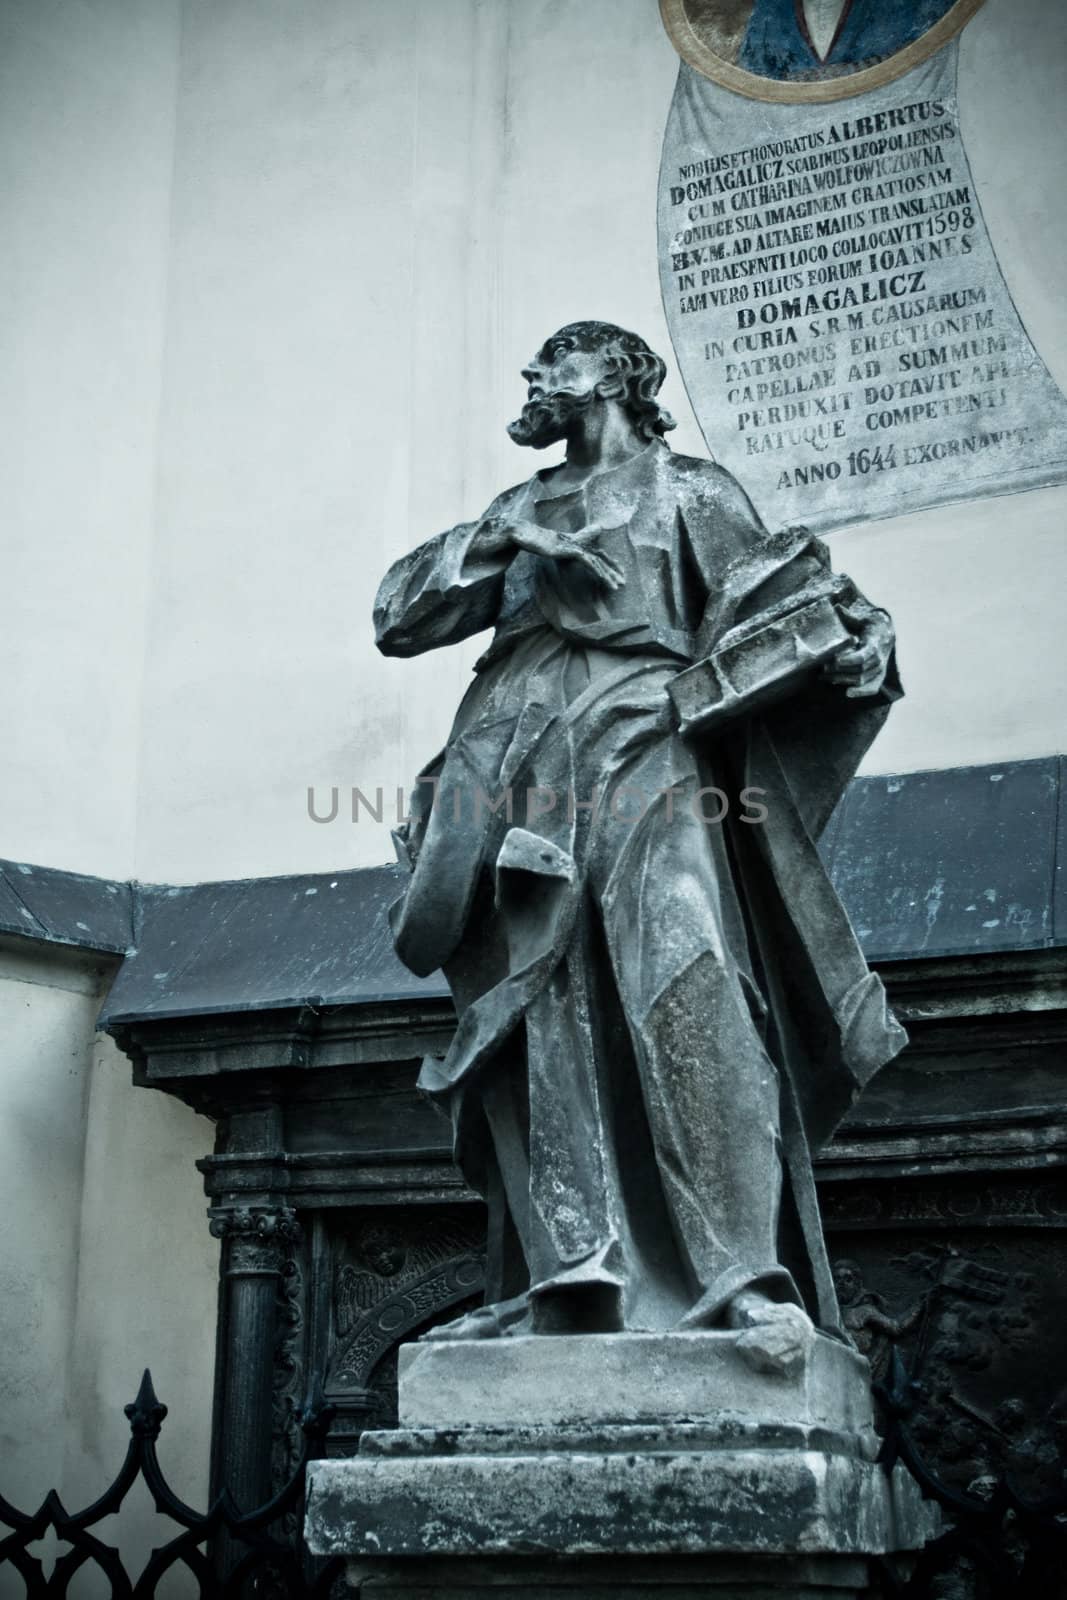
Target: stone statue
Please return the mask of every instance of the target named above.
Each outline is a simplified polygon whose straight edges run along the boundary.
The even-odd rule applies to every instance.
[[[395,563],[382,582],[374,614],[380,650],[409,657],[494,628],[443,753],[422,774],[399,844],[412,876],[392,915],[398,954],[415,973],[445,970],[459,1018],[448,1056],[425,1061],[419,1083],[452,1117],[457,1163],[489,1205],[488,1304],[435,1333],[436,1337],[731,1328],[757,1370],[793,1371],[814,1325],[842,1334],[816,1206],[810,1151],[829,1134],[861,1087],[904,1043],[820,861],[815,842],[899,690],[890,619],[831,568],[826,549],[802,528],[769,535],[737,481],[712,462],[672,453],[663,436],[674,424],[657,400],[666,367],[641,338],[605,322],[579,322],[551,336],[524,370],[529,399],[508,433],[535,450],[565,442],[566,459],[503,493],[479,520],[444,531]]]

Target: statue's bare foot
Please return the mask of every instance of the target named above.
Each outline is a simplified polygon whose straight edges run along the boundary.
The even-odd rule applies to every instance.
[[[444,1342],[483,1339],[505,1336],[528,1312],[527,1296],[522,1295],[513,1299],[476,1308],[446,1323],[436,1325],[420,1336],[420,1342]]]
[[[803,1368],[814,1334],[813,1324],[805,1312],[795,1304],[774,1302],[757,1290],[744,1290],[732,1300],[727,1311],[727,1325],[741,1333],[736,1346],[748,1364],[756,1371],[774,1376],[792,1377]]]

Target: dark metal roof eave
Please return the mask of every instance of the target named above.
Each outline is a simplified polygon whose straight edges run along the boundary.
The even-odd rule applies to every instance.
[[[394,954],[387,910],[403,886],[401,868],[383,866],[319,874],[228,880],[176,887],[111,882],[19,863],[0,863],[0,930],[19,938],[123,957],[98,1023],[107,1029],[147,1022],[314,1007],[394,1005],[448,999],[440,974],[422,980],[407,973]],[[1067,946],[1067,829],[1063,756],[1017,762],[863,777],[853,782],[823,838],[821,850],[869,960],[882,964],[1043,951]]]

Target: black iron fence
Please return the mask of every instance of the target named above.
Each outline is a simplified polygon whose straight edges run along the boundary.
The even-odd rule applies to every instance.
[[[63,1600],[79,1572],[93,1565],[110,1585],[110,1600],[154,1600],[173,1570],[184,1567],[195,1580],[201,1600],[325,1600],[344,1567],[342,1561],[316,1562],[304,1554],[299,1536],[295,1543],[284,1536],[283,1520],[302,1507],[307,1464],[322,1455],[333,1411],[316,1385],[300,1413],[303,1447],[299,1462],[285,1486],[262,1507],[244,1514],[224,1491],[203,1514],[186,1505],[169,1486],[155,1450],[167,1409],[157,1398],[147,1369],[135,1400],[124,1408],[132,1432],[126,1456],[114,1480],[100,1497],[81,1511],[69,1512],[53,1489],[35,1513],[22,1513],[0,1494],[0,1525],[11,1530],[0,1542],[0,1583],[6,1568],[20,1574],[27,1600]],[[138,1479],[142,1479],[159,1514],[178,1526],[180,1532],[153,1551],[142,1572],[133,1579],[127,1572],[119,1553],[91,1531],[120,1508]],[[58,1555],[50,1574],[32,1548],[51,1531],[66,1548]]]
[[[262,1507],[244,1514],[224,1491],[203,1514],[189,1507],[170,1489],[155,1450],[167,1408],[157,1399],[147,1370],[135,1400],[125,1408],[132,1432],[126,1456],[113,1482],[97,1500],[79,1512],[69,1512],[53,1490],[35,1513],[23,1513],[0,1495],[0,1525],[11,1530],[0,1542],[0,1579],[6,1566],[21,1576],[27,1600],[63,1600],[78,1573],[92,1563],[109,1583],[111,1600],[154,1600],[167,1576],[183,1566],[195,1580],[202,1600],[326,1600],[342,1575],[342,1560],[316,1561],[302,1549],[301,1515],[308,1462],[321,1457],[334,1411],[316,1383],[299,1415],[304,1449],[287,1484]],[[1039,1501],[1026,1495],[1007,1477],[991,1478],[967,1493],[947,1484],[927,1462],[909,1427],[922,1394],[921,1379],[908,1373],[898,1352],[894,1352],[885,1383],[876,1388],[887,1421],[881,1460],[887,1472],[900,1460],[946,1515],[945,1531],[922,1551],[908,1574],[886,1560],[875,1563],[886,1600],[1067,1600],[1067,1462],[1063,1463],[1063,1489]],[[153,1551],[141,1574],[131,1579],[118,1552],[91,1531],[118,1510],[139,1478],[145,1483],[158,1513],[179,1526],[179,1533]],[[51,1531],[65,1547],[49,1574],[32,1548]],[[296,1536],[286,1535],[295,1513]]]

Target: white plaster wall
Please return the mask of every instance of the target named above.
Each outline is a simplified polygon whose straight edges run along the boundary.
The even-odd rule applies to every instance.
[[[135,846],[138,706],[152,518],[180,0],[0,0],[0,547],[0,757],[3,773],[0,855],[120,878],[133,872]]]
[[[576,315],[609,315],[666,340],[655,271],[654,194],[661,131],[677,62],[648,0],[507,4],[497,0],[321,0],[312,10],[279,0],[193,0],[187,7],[178,124],[156,573],[144,707],[140,875],[176,879],[356,865],[391,857],[386,827],[316,826],[305,814],[307,784],[405,784],[442,740],[476,652],[459,650],[400,670],[375,655],[368,618],[383,567],[420,537],[481,509],[502,486],[531,469],[502,431],[522,394],[516,371],[548,328]]]
[[[98,1034],[93,1047],[85,1136],[84,1171],[78,1235],[78,1281],[72,1328],[63,1495],[68,1505],[84,1505],[107,1482],[122,1458],[129,1434],[123,1407],[134,1397],[145,1366],[150,1366],[157,1395],[170,1408],[157,1450],[172,1488],[188,1503],[202,1510],[208,1502],[219,1244],[209,1233],[202,1182],[193,1162],[213,1149],[214,1129],[210,1121],[166,1095],[132,1086],[130,1063],[109,1038]],[[146,1492],[140,1487],[107,1537],[118,1538],[129,1571],[138,1571],[156,1546],[175,1535],[175,1525],[154,1515]]]
[[[1060,488],[948,507],[841,532],[831,540],[837,562],[892,610],[897,622],[907,697],[893,713],[862,770],[886,772],[1016,759],[1062,751],[1067,745],[1062,703],[1067,669],[1067,634],[1062,621],[1067,578],[1067,490]],[[959,92],[963,133],[981,204],[1008,285],[1028,331],[1061,388],[1067,393],[1067,303],[1063,295],[1063,264],[1067,256],[1067,214],[1062,177],[1067,135],[1067,8],[1058,0],[989,0],[961,37]]]
[[[502,428],[523,397],[517,368],[546,330],[576,315],[602,315],[636,327],[669,354],[657,285],[653,204],[661,135],[678,63],[650,0],[155,0],[0,0],[0,192],[11,246],[0,260],[0,293],[9,332],[0,378],[4,574],[18,602],[0,635],[0,675],[20,688],[0,705],[0,745],[6,758],[2,853],[102,873],[177,881],[352,866],[389,858],[388,823],[309,820],[307,787],[396,791],[440,745],[479,644],[412,662],[383,662],[370,643],[369,604],[384,565],[423,536],[481,509],[498,489],[541,464],[509,444]],[[837,559],[897,614],[908,693],[868,761],[870,771],[1010,759],[1061,748],[1063,490],[933,511],[836,535]],[[962,37],[961,98],[968,147],[987,220],[1024,319],[1058,379],[1067,386],[1067,341],[1059,287],[1067,230],[1059,178],[1067,121],[1067,11],[1055,0],[990,0]],[[700,439],[673,371],[665,395],[680,417],[675,447],[700,451]]]
[[[137,872],[174,881],[364,864],[391,857],[386,824],[346,821],[344,790],[406,784],[441,744],[479,643],[412,662],[382,662],[371,645],[369,614],[375,586],[388,560],[440,527],[479,511],[497,490],[545,462],[516,451],[502,431],[523,397],[517,370],[543,334],[572,317],[597,314],[637,328],[669,355],[656,278],[654,196],[661,137],[677,66],[654,0],[325,0],[186,0],[177,131],[156,554],[145,683]],[[887,770],[1032,756],[1061,748],[1059,596],[1067,568],[1060,531],[1067,495],[1058,491],[944,509],[836,536],[837,559],[897,614],[909,695],[868,764]],[[1059,188],[1066,119],[1067,21],[1058,0],[991,0],[963,38],[961,93],[967,140],[983,205],[1024,318],[1061,382],[1067,384],[1067,341],[1059,292],[1067,219]],[[342,788],[340,819],[318,826],[305,815],[306,786]],[[673,371],[665,395],[681,419],[676,448],[702,449]]]
[[[213,1147],[212,1125],[174,1100],[132,1086],[130,1065],[109,1039],[93,1035],[95,1018],[115,964],[58,947],[0,938],[0,1491],[24,1510],[34,1509],[53,1486],[72,1510],[88,1504],[104,1490],[123,1460],[129,1435],[122,1407],[134,1397],[144,1365],[151,1364],[158,1394],[172,1409],[159,1450],[173,1486],[194,1505],[207,1504],[218,1247],[208,1232],[202,1186],[192,1162]],[[101,1527],[101,1537],[119,1543],[129,1564],[145,1559],[163,1528],[140,1489],[120,1518]],[[0,1597],[22,1593],[21,1582],[7,1568],[0,1571]]]
[[[77,1288],[77,1259],[92,1030],[102,985],[100,969],[81,958],[0,940],[0,1253],[0,1491],[28,1510],[62,1479],[68,1370]]]

